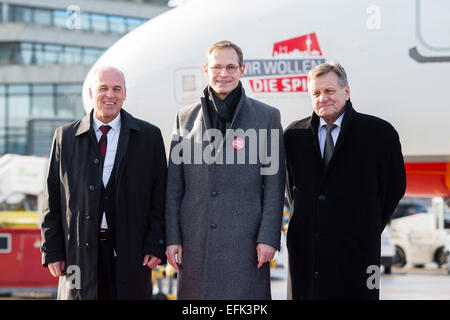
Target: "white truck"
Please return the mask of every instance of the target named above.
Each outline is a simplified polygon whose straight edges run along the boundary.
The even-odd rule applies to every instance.
[[[27,206],[25,200],[27,196],[30,196],[38,202],[34,204],[34,208],[23,208],[27,210],[33,209],[33,211],[40,207],[39,203],[44,189],[46,172],[47,171],[48,159],[43,157],[25,156],[10,154],[6,154],[0,158],[0,210],[10,210],[11,206],[20,205]]]
[[[445,204],[442,198],[436,197],[432,199],[431,208],[426,211],[420,212],[413,212],[391,220],[390,227],[392,238],[396,248],[396,265],[401,266],[408,264],[418,267],[422,267],[429,263],[436,263],[438,267],[443,266],[446,262],[445,248],[447,240],[447,232],[444,227],[444,221],[443,216]],[[402,203],[398,206],[406,206],[409,204]]]

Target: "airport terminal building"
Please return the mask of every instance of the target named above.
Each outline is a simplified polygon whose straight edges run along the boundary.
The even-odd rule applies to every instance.
[[[44,156],[49,154],[54,129],[63,124],[81,118],[84,114],[81,95],[82,84],[86,75],[94,63],[107,49],[124,35],[150,19],[168,10],[167,0],[93,0],[0,0],[0,156],[7,153]]]

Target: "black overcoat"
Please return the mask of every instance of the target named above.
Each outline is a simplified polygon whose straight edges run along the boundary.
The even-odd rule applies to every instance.
[[[59,277],[58,298],[69,299],[97,299],[97,288],[99,209],[102,186],[102,169],[98,144],[91,124],[92,112],[82,119],[56,129],[49,164],[49,168],[45,191],[42,222],[42,262],[45,267],[51,262],[66,260],[66,267],[75,266],[79,267],[81,278],[80,286],[77,287],[73,277]],[[115,162],[115,173],[116,188],[115,193],[116,215],[116,250],[117,254],[116,273],[117,295],[119,299],[146,299],[151,297],[151,269],[142,265],[145,254],[150,254],[165,260],[165,237],[164,208],[166,173],[166,161],[165,150],[160,130],[147,122],[134,118],[122,108],[121,113],[121,128]]]
[[[287,236],[287,242],[293,299],[378,299],[380,293],[372,276],[376,274],[369,266],[380,266],[380,235],[405,191],[406,177],[403,158],[398,134],[388,122],[372,116],[356,112],[348,99],[339,136],[329,166],[325,167],[320,151],[318,136],[319,119],[317,115],[294,122],[285,130],[285,141],[288,176],[288,192],[292,201],[293,209]]]

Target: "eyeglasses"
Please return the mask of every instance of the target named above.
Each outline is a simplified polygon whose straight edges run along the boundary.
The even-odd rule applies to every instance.
[[[231,65],[229,65],[224,67],[220,66],[209,66],[209,67],[212,71],[215,74],[219,74],[224,69],[226,69],[227,73],[232,74],[236,72],[239,68],[239,66]]]

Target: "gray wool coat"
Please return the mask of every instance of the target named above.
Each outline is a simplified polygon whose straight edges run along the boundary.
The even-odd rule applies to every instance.
[[[177,115],[171,146],[166,194],[166,245],[181,244],[183,249],[183,258],[178,280],[178,299],[271,299],[270,284],[270,267],[267,262],[258,270],[256,244],[262,243],[271,245],[279,250],[285,181],[285,166],[283,138],[279,110],[247,97],[243,88],[242,96],[223,140],[219,132],[206,129],[211,128],[205,97],[197,104],[180,110]]]

